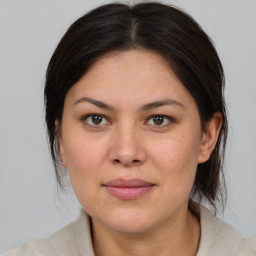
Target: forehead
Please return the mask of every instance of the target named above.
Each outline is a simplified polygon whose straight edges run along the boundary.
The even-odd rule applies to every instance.
[[[168,97],[174,100],[181,101],[185,103],[190,103],[193,101],[192,97],[176,76],[168,64],[162,56],[153,52],[138,50],[132,50],[124,52],[112,52],[107,54],[94,63],[82,78],[72,87],[67,96],[72,102],[83,96],[91,97],[114,103],[122,101],[123,102],[134,104],[138,103],[144,100],[147,101],[161,100],[165,97]]]

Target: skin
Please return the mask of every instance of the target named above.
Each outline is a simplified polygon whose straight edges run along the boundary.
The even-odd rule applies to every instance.
[[[56,122],[56,126],[59,130],[60,150],[63,165],[67,167],[72,185],[78,199],[85,210],[92,217],[94,250],[97,256],[116,255],[196,255],[200,239],[200,227],[199,220],[188,211],[188,199],[193,185],[198,163],[207,161],[215,145],[221,125],[221,115],[217,112],[207,126],[206,132],[202,132],[198,110],[193,98],[178,79],[162,57],[156,53],[140,50],[132,50],[125,52],[113,52],[103,57],[95,63],[89,70],[68,92],[65,99],[62,123]],[[154,188],[138,199],[132,200],[122,200],[111,195],[102,184],[117,178],[129,179],[138,178],[154,184]],[[169,99],[173,103],[142,110],[142,106],[150,103]],[[93,119],[86,116],[91,113],[101,115],[103,121],[98,124],[93,123]],[[106,109],[101,105],[89,102],[88,98],[103,102],[112,108]],[[152,115],[162,115],[163,121],[160,125],[154,122]]]

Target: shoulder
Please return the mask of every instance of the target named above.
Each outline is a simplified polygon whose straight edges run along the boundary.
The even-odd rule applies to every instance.
[[[87,214],[82,210],[78,219],[57,232],[47,239],[33,240],[29,242],[23,246],[19,248],[12,249],[3,254],[2,256],[53,256],[57,255],[68,256],[94,256],[92,247],[90,231],[90,227],[89,218]]]
[[[209,210],[202,206],[200,206],[200,214],[201,234],[201,238],[200,242],[199,249],[197,256],[209,255],[210,256],[216,255],[221,256],[225,256],[229,255],[236,256],[256,256],[256,241],[249,238],[245,238],[241,237],[234,227],[226,223],[220,219],[214,216]]]

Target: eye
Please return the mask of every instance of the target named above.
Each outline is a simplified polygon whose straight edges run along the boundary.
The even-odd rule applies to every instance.
[[[89,114],[82,118],[82,120],[88,124],[88,125],[93,126],[100,126],[109,125],[110,123],[103,115],[97,114]]]
[[[147,124],[154,126],[167,126],[171,124],[173,121],[174,123],[174,119],[171,117],[163,115],[154,115],[152,116],[148,119]]]

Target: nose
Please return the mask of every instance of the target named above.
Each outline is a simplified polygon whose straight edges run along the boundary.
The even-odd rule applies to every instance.
[[[134,166],[138,166],[142,164],[146,161],[147,155],[144,147],[143,146],[143,140],[138,131],[136,131],[136,128],[129,128],[125,127],[127,128],[119,128],[113,135],[111,143],[110,158],[111,162],[115,164],[119,164],[124,166],[127,167]]]

